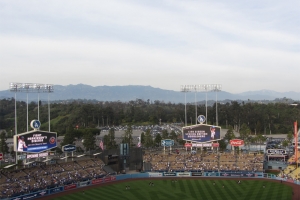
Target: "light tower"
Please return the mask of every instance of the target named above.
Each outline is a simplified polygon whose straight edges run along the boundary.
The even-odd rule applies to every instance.
[[[185,126],[187,126],[187,120],[186,105],[186,93],[189,92],[190,92],[189,85],[181,85],[181,92],[184,92],[185,96]]]
[[[27,133],[28,131],[28,124],[29,126],[28,117],[28,93],[38,93],[42,92],[44,93],[48,93],[48,109],[49,129],[49,133],[50,131],[50,112],[49,93],[50,93],[54,92],[53,85],[51,84],[47,84],[27,83],[23,83],[11,82],[9,86],[9,89],[10,91],[15,93],[15,135],[18,135],[17,128],[17,108],[16,103],[17,93],[19,92],[23,93],[26,92],[27,102]],[[39,111],[39,95],[38,97],[38,113]],[[17,162],[17,150],[16,152],[16,164]],[[39,112],[38,114],[38,119],[39,117]]]
[[[214,85],[213,86],[212,91],[216,92],[216,126],[218,126],[218,114],[217,103],[218,105],[217,100],[217,93],[221,91],[222,87],[222,85],[220,84],[216,84]]]

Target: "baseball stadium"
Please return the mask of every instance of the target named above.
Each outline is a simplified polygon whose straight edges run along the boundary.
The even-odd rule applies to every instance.
[[[96,140],[100,147],[100,151],[93,151],[82,153],[76,152],[75,146],[83,142],[77,140],[75,145],[70,144],[63,146],[63,154],[57,156],[50,150],[60,144],[60,138],[53,132],[41,131],[33,126],[33,130],[14,137],[14,146],[23,162],[9,165],[1,169],[0,183],[1,191],[1,199],[21,200],[26,199],[59,199],[63,200],[74,199],[166,199],[279,199],[300,199],[297,162],[297,150],[292,156],[288,156],[286,150],[270,148],[273,143],[280,143],[281,139],[269,139],[263,147],[264,153],[260,151],[237,151],[244,146],[244,141],[240,139],[234,139],[228,142],[229,149],[220,152],[218,142],[222,135],[220,127],[204,124],[192,125],[194,126],[180,127],[173,125],[167,125],[181,131],[185,144],[180,145],[170,139],[161,140],[160,148],[144,148],[139,136],[133,138],[133,142],[137,144],[131,149],[128,144],[119,143],[119,148],[106,150],[101,137]]]

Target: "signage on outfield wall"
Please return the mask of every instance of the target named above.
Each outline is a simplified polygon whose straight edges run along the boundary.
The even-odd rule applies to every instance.
[[[220,173],[220,176],[225,177],[254,177],[257,175],[254,173],[229,173],[223,172],[225,173]]]
[[[148,175],[149,173],[149,177],[162,177],[163,175],[163,173],[153,173],[149,172]]]
[[[100,179],[96,179],[92,180],[92,184],[100,184],[104,182],[103,178],[98,178]]]
[[[12,200],[24,200],[33,199],[44,196],[48,194],[48,191],[46,190],[41,190],[41,191],[33,193],[28,194],[21,196],[13,198],[10,199]]]
[[[109,182],[117,180],[116,179],[116,177],[114,176],[108,176],[110,177],[106,177],[104,178],[104,182]]]
[[[219,173],[213,172],[208,172],[207,171],[206,176],[219,176]]]
[[[83,181],[85,182],[81,182],[77,185],[80,187],[82,187],[90,185],[92,183],[89,181]]]
[[[200,142],[198,143],[213,141],[220,140],[220,137],[221,127],[212,125],[198,124],[199,125],[187,126],[182,128],[182,132],[183,136],[182,135],[183,140],[195,142]]]
[[[64,187],[62,186],[60,187],[49,189],[49,194],[52,194],[56,193],[61,192],[64,190]]]
[[[116,179],[116,177],[114,176],[110,176],[102,178],[92,180],[92,182],[90,183],[95,184],[99,184],[107,182],[115,181]]]
[[[243,146],[244,144],[244,140],[238,139],[232,139],[234,140],[230,140],[230,145],[233,146]]]
[[[64,186],[64,190],[68,190],[77,188],[77,184],[72,184]]]
[[[57,145],[57,133],[53,132],[38,131],[36,130],[16,135],[14,137],[14,150],[18,152],[35,153],[39,153],[56,147]]]
[[[192,172],[191,175],[194,176],[203,176],[203,173],[201,172]]]
[[[191,173],[189,172],[178,172],[175,174],[179,177],[187,177],[191,176]]]
[[[164,172],[163,175],[166,176],[176,176],[176,173],[174,172]]]

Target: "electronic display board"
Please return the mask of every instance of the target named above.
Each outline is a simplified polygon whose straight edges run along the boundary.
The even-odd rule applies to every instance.
[[[57,133],[53,132],[37,131],[32,131],[20,134],[14,136],[14,145],[15,151],[20,152],[33,153],[37,153],[45,151],[56,147],[57,145]]]
[[[221,127],[212,125],[208,125],[201,124],[197,125],[196,125],[184,127],[182,129],[183,136],[183,140],[191,141],[196,142],[207,142],[211,141],[220,140]]]

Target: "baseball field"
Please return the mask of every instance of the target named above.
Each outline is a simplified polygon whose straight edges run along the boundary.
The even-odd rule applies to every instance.
[[[238,184],[239,179],[219,179],[215,180],[211,179],[187,179],[176,178],[172,179],[145,179],[132,181],[118,182],[107,185],[100,185],[99,187],[87,188],[83,188],[79,190],[70,191],[69,193],[59,197],[52,196],[51,199],[60,200],[80,200],[84,199],[89,200],[95,199],[112,200],[117,200],[121,199],[126,200],[178,200],[193,200],[191,199],[200,200],[218,200],[216,199],[225,200],[256,200],[260,199],[265,200],[265,199],[280,200],[290,200],[296,198],[293,195],[293,189],[291,186],[275,181],[243,179],[242,178]]]

